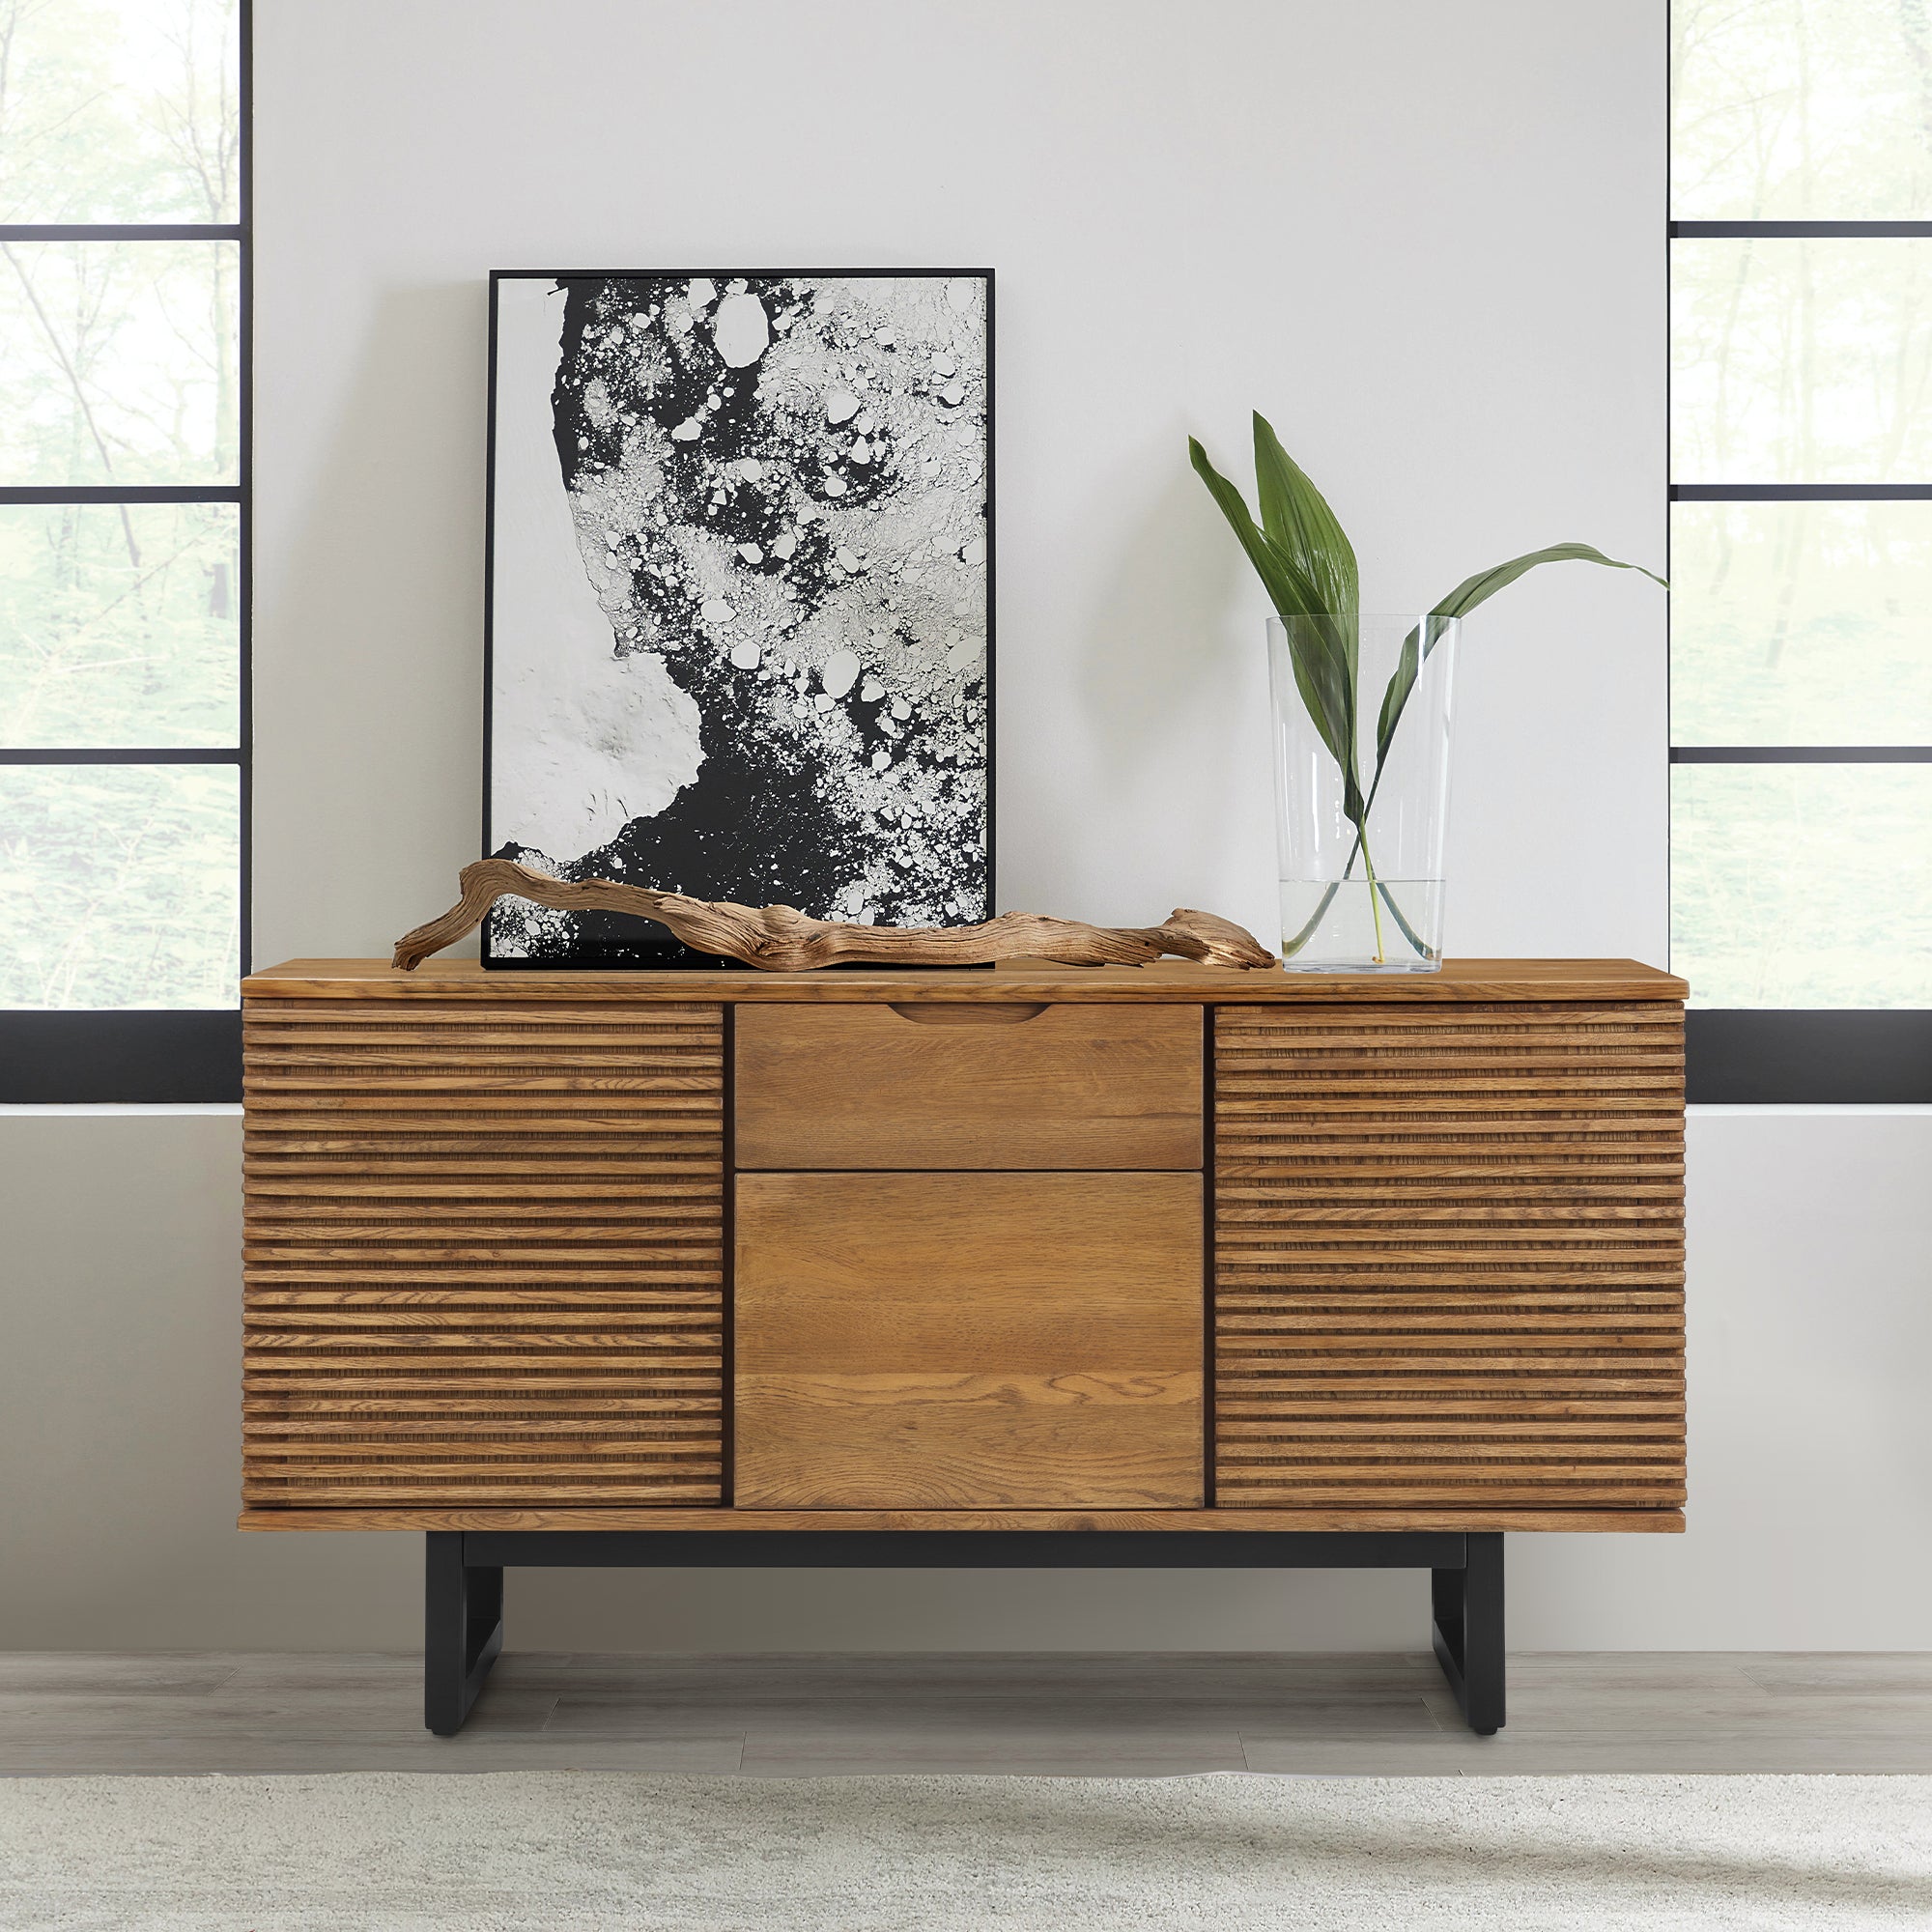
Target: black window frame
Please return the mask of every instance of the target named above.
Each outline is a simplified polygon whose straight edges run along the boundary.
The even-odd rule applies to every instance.
[[[236,222],[204,224],[0,224],[0,240],[24,242],[226,241],[237,245],[239,288],[237,347],[238,480],[230,486],[0,486],[0,504],[232,503],[238,510],[239,742],[227,748],[0,749],[0,765],[154,764],[232,765],[239,768],[240,971],[250,970],[252,809],[252,0],[237,0],[239,133]],[[218,1104],[239,1102],[242,1095],[242,1014],[234,1009],[0,1009],[0,1104]]]
[[[1698,1009],[1687,1011],[1687,1099],[1693,1104],[1917,1104],[1932,1101],[1932,1009]],[[1666,315],[1673,243],[1681,240],[1770,240],[1932,238],[1932,221],[1666,220]],[[1679,746],[1667,743],[1668,764],[1932,763],[1932,746]],[[1676,502],[1866,501],[1932,500],[1932,484],[1668,484],[1668,500]]]

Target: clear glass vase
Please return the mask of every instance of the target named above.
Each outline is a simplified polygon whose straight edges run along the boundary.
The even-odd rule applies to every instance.
[[[1328,615],[1268,620],[1283,959],[1286,969],[1318,972],[1431,972],[1440,968],[1452,684],[1460,622],[1449,618],[1387,614]]]

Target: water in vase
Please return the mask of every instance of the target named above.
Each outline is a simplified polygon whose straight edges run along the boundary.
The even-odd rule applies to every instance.
[[[1373,895],[1365,878],[1338,880],[1284,879],[1280,881],[1283,963],[1288,970],[1319,972],[1408,971],[1433,972],[1439,968],[1443,898],[1442,879],[1380,879]]]

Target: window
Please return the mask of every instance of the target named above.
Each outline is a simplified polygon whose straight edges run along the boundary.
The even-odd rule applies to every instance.
[[[240,1097],[239,977],[247,969],[248,208],[246,0],[0,0],[0,1101],[208,1101]]]
[[[1924,1101],[1932,1096],[1932,9],[1924,0],[1673,0],[1671,65],[1671,637],[1672,963],[1690,981],[1690,1094],[1694,1101]]]

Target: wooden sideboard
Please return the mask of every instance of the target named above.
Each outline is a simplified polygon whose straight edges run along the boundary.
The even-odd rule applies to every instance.
[[[1435,1571],[1437,1645],[1461,1692],[1474,1647],[1494,1650],[1492,1716],[1500,1722],[1501,1534],[1515,1530],[1678,1530],[1684,1503],[1682,980],[1626,961],[1458,961],[1435,975],[1337,977],[1192,967],[554,974],[436,959],[410,976],[374,961],[293,961],[246,980],[244,1528],[429,1532],[431,1723],[454,1730],[499,1642],[502,1561],[1413,1561]]]

